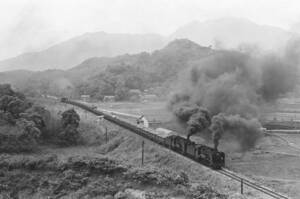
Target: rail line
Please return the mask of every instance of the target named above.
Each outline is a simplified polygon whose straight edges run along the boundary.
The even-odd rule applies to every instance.
[[[163,147],[165,147],[162,143],[158,142],[148,135],[152,133],[150,128],[140,127],[134,124],[111,115],[101,111],[97,109],[94,109],[84,104],[75,101],[67,100],[65,101],[62,102],[68,104],[81,108],[98,116],[103,116],[104,119],[109,121],[126,129],[131,131],[136,134],[145,138]],[[225,168],[220,169],[222,170],[213,170],[236,181],[241,183],[241,193],[243,193],[243,186],[245,185],[263,193],[267,195],[276,199],[290,199],[289,197],[285,196],[274,191],[250,180],[244,177],[242,177],[235,173]],[[168,149],[184,157],[194,161],[198,163],[196,160],[181,153],[167,148]],[[203,165],[204,166],[211,169],[210,167]]]
[[[241,182],[241,192],[243,192],[243,185],[247,185],[247,186],[252,188],[263,193],[276,199],[289,199],[289,197],[285,196],[274,191],[261,185],[259,185],[256,183],[246,178],[239,176],[236,174],[228,170],[223,168],[223,169],[216,171],[236,181]]]

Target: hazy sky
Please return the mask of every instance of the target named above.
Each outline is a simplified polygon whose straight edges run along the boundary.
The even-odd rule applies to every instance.
[[[173,32],[180,26],[195,20],[203,21],[208,19],[212,19],[229,16],[247,18],[257,23],[262,24],[277,26],[288,30],[291,25],[300,21],[300,0],[294,0],[212,0],[0,0],[0,59],[5,58],[29,51],[36,51],[63,40],[75,36],[88,32],[99,31],[129,33],[156,33],[167,35]]]

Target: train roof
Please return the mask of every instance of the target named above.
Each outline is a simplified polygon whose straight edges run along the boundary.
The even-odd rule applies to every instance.
[[[164,138],[175,136],[183,138],[181,139],[186,139],[187,137],[186,135],[182,134],[179,133],[168,129],[162,128],[158,128],[155,130],[155,134],[163,138]],[[191,141],[192,141],[196,142],[197,140],[198,139],[194,137],[190,137]]]
[[[162,128],[158,128],[154,130],[151,132],[163,138],[166,138],[172,136],[177,135],[179,134],[171,130]]]

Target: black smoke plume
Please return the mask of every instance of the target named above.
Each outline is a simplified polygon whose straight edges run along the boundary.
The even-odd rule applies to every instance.
[[[237,141],[239,144],[239,149],[243,151],[252,148],[255,144],[258,138],[261,137],[261,125],[258,120],[254,118],[250,119],[243,118],[238,115],[225,115],[221,113],[212,117],[212,124],[210,127],[210,129],[212,133],[212,137],[214,144],[215,149],[217,150],[219,144],[219,140],[225,135],[230,135],[233,140],[233,141]]]
[[[259,56],[233,51],[219,51],[207,58],[201,60],[193,65],[184,81],[180,81],[181,88],[170,100],[169,107],[180,122],[188,128],[190,135],[200,132],[208,128],[211,132],[213,140],[216,150],[219,144],[219,140],[225,135],[233,136],[239,143],[243,151],[254,146],[261,134],[260,129],[261,126],[256,118],[259,118],[260,112],[260,108],[266,104],[275,102],[280,97],[293,90],[297,82],[298,64],[299,47],[300,41],[291,42],[283,54],[279,55],[263,55]]]
[[[174,113],[179,120],[184,126],[185,123],[188,129],[188,136],[187,138],[189,139],[191,135],[195,134],[209,128],[208,127],[211,125],[211,119],[207,110],[196,105],[182,104],[175,110],[174,109]]]

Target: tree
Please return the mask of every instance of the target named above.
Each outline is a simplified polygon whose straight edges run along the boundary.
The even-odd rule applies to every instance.
[[[60,133],[59,136],[61,140],[61,144],[66,145],[72,145],[76,144],[80,141],[80,137],[79,133],[77,129],[79,125],[80,117],[74,109],[70,109],[63,112],[61,120],[63,129]]]

